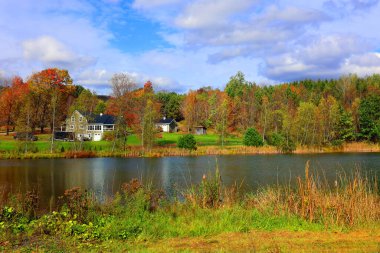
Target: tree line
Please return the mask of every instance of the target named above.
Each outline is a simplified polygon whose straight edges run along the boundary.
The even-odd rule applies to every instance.
[[[338,145],[344,142],[359,141],[367,141],[378,142],[380,138],[380,75],[376,74],[365,77],[354,75],[343,76],[339,79],[313,80],[309,79],[298,81],[264,86],[246,80],[244,74],[240,72],[230,78],[223,89],[207,87],[189,91],[185,94],[162,91],[157,92],[153,90],[154,85],[149,81],[140,88],[131,76],[123,73],[115,74],[110,81],[112,93],[108,100],[100,99],[97,94],[79,85],[75,85],[67,70],[53,68],[34,73],[25,80],[17,76],[2,80],[0,91],[0,125],[4,127],[7,134],[11,131],[34,131],[39,130],[42,134],[47,128],[54,129],[61,125],[67,117],[75,110],[91,113],[105,113],[114,115],[116,119],[116,129],[113,138],[115,145],[126,147],[126,139],[129,134],[134,133],[139,135],[144,146],[152,147],[156,133],[155,123],[163,116],[181,121],[182,131],[191,133],[195,127],[202,126],[218,134],[222,146],[227,135],[235,135],[242,136],[249,129],[253,128],[261,138],[260,142],[283,147],[285,149],[296,145],[307,146],[315,146]]]

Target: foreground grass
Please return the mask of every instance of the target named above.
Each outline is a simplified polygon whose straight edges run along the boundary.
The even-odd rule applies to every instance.
[[[376,179],[364,178],[357,174],[341,180],[333,189],[321,183],[318,178],[309,173],[307,164],[304,179],[299,178],[297,188],[279,187],[262,189],[255,193],[241,194],[237,185],[229,187],[224,186],[217,171],[214,175],[205,176],[201,183],[181,193],[182,200],[168,199],[162,191],[141,184],[137,179],[123,185],[119,194],[102,202],[96,201],[93,196],[78,188],[67,190],[56,210],[43,214],[38,213],[38,196],[31,191],[1,203],[0,224],[0,251],[44,251],[48,252],[87,251],[97,252],[101,251],[114,252],[136,251],[151,252],[184,251],[248,251],[279,252],[322,251],[377,252],[380,241],[380,199]]]

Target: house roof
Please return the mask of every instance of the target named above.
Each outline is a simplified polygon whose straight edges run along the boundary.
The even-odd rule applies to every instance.
[[[86,113],[79,111],[77,111],[81,114],[85,117],[86,117],[88,123],[91,124],[107,124],[105,125],[111,124],[115,124],[115,120],[116,121],[114,116],[106,114],[102,114]]]
[[[157,123],[160,124],[169,124],[175,119],[171,118],[163,118]]]
[[[103,124],[107,124],[105,125],[111,124],[115,124],[115,117],[111,115],[105,114],[91,114],[89,117],[87,116],[88,123]]]

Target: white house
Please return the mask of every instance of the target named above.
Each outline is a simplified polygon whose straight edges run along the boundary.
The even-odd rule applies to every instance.
[[[104,132],[111,131],[115,130],[115,120],[114,116],[105,114],[90,114],[82,113],[77,110],[75,110],[71,116],[72,117],[67,118],[65,122],[66,128],[66,132],[73,132],[76,138],[82,140],[86,138],[95,141],[100,141],[103,137]]]
[[[156,125],[157,128],[161,128],[163,132],[177,132],[177,124],[175,120],[175,119],[163,117]]]

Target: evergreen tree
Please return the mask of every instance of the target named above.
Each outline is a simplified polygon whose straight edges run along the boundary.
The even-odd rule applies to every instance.
[[[244,136],[243,143],[246,146],[253,146],[257,147],[265,145],[264,144],[262,138],[258,132],[253,128],[248,128]]]
[[[194,136],[191,134],[187,134],[182,136],[178,139],[177,146],[180,148],[191,150],[195,150],[197,149],[196,145],[196,141]]]
[[[359,118],[360,136],[364,139],[375,141],[379,139],[380,133],[380,96],[376,95],[372,95],[362,100],[361,101],[359,107]]]

